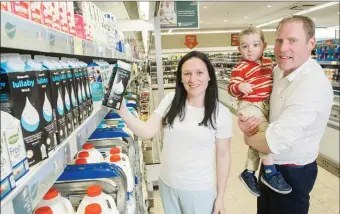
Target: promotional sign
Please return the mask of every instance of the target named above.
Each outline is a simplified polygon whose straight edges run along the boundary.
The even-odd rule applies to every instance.
[[[185,41],[184,45],[191,49],[195,47],[198,43],[197,40],[197,36],[195,35],[186,35],[185,37]]]
[[[232,33],[231,36],[231,46],[238,46],[239,44],[239,34],[237,33]]]
[[[180,1],[176,2],[172,1],[161,1],[160,10],[159,9],[160,22],[161,28],[199,28],[199,21],[198,10],[199,10],[198,6],[198,2],[194,1]]]

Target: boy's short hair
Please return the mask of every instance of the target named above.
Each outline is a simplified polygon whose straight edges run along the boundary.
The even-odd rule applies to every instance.
[[[259,28],[252,26],[250,26],[242,30],[239,34],[239,43],[240,45],[241,38],[245,35],[257,34],[261,36],[260,37],[263,43],[265,42],[264,34],[262,30]]]
[[[281,20],[278,25],[276,29],[277,30],[278,30],[280,26],[286,23],[299,22],[301,22],[303,25],[303,27],[307,37],[307,41],[313,37],[315,36],[315,25],[314,21],[310,18],[305,16],[299,15],[294,15],[287,17]]]

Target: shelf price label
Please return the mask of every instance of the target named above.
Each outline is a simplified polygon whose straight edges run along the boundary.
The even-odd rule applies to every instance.
[[[79,37],[74,37],[74,54],[79,55],[83,55],[84,51],[83,53],[83,44],[82,39],[78,38]]]

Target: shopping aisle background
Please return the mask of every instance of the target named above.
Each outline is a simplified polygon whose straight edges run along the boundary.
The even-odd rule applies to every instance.
[[[243,138],[242,133],[238,127],[237,121],[237,117],[233,114],[233,135],[231,145],[231,168],[224,199],[225,211],[226,214],[256,214],[256,197],[255,197],[249,193],[240,181],[238,177],[240,173],[244,168],[245,160],[246,162],[247,147],[243,142]],[[316,183],[311,194],[311,204],[309,214],[339,214],[339,178],[330,173],[319,166],[319,171]],[[160,197],[159,191],[154,191],[154,207],[150,209],[150,214],[164,214],[162,203]]]

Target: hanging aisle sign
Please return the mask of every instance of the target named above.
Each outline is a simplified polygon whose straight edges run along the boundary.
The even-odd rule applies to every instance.
[[[199,28],[199,17],[198,13],[199,7],[199,3],[196,1],[162,1],[160,7],[159,13],[160,19],[160,24],[162,29],[167,29],[172,28],[170,29],[181,28]]]

